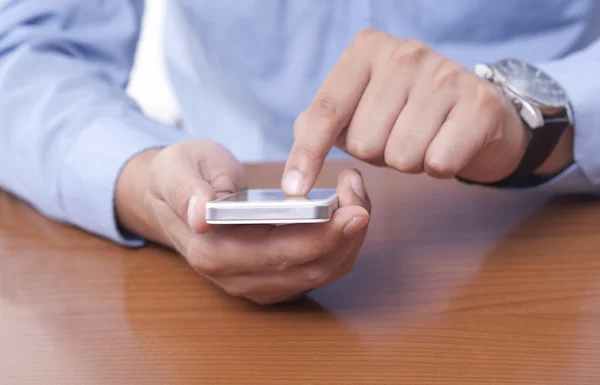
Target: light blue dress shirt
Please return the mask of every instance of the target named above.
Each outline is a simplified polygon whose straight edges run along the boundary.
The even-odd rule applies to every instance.
[[[170,77],[182,109],[185,133],[147,118],[125,92],[137,42],[143,10],[143,0],[0,0],[0,186],[22,198],[47,215],[118,242],[136,244],[124,238],[117,228],[113,206],[115,182],[123,165],[135,154],[152,147],[168,145],[196,135],[223,143],[245,162],[284,160],[291,146],[293,119],[308,105],[313,95],[344,49],[361,29],[372,26],[402,38],[420,39],[444,55],[470,68],[477,62],[512,57],[528,60],[542,66],[566,88],[575,112],[575,164],[550,183],[549,188],[570,192],[600,191],[600,22],[600,1],[588,0],[219,0],[168,0],[166,20],[166,53]],[[341,155],[334,149],[332,157]]]

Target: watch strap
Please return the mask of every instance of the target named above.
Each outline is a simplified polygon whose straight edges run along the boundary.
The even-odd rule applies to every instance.
[[[483,185],[493,187],[533,187],[545,182],[554,177],[554,175],[544,176],[535,175],[534,173],[548,158],[555,148],[562,135],[570,124],[562,119],[554,121],[547,121],[544,126],[531,131],[532,134],[524,154],[516,169],[508,176],[500,181],[488,183],[484,182],[475,182],[459,177],[456,178],[465,183]]]

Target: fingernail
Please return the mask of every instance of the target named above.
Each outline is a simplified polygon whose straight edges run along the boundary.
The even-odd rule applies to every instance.
[[[197,216],[195,208],[198,201],[198,197],[195,195],[190,198],[187,211],[188,225],[190,227],[192,231],[196,232]]]
[[[345,227],[343,231],[346,236],[350,236],[355,234],[362,230],[367,224],[368,222],[368,218],[364,217],[354,217]]]
[[[363,201],[365,198],[366,194],[364,184],[361,178],[357,176],[356,176],[351,179],[351,185],[353,189],[357,196],[359,196]]]
[[[282,185],[283,190],[288,194],[293,195],[298,195],[302,193],[303,178],[301,172],[294,170],[288,172],[284,177]]]

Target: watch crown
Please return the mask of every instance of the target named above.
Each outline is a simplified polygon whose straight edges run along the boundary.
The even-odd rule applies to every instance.
[[[494,79],[494,72],[492,68],[487,64],[481,63],[479,63],[475,65],[474,69],[474,73],[481,78],[485,79],[489,81],[493,81]]]
[[[515,98],[512,98],[511,101],[513,105],[514,105],[517,110],[517,111],[521,111],[523,107],[523,103],[519,99]]]

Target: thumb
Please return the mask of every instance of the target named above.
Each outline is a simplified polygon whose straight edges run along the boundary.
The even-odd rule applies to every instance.
[[[154,196],[166,202],[180,219],[186,223],[190,229],[196,233],[204,233],[210,230],[210,226],[205,222],[205,204],[222,194],[234,192],[245,186],[243,168],[231,153],[219,145],[205,140],[194,140],[173,146],[163,150],[155,160],[155,169],[151,182],[151,190]]]

